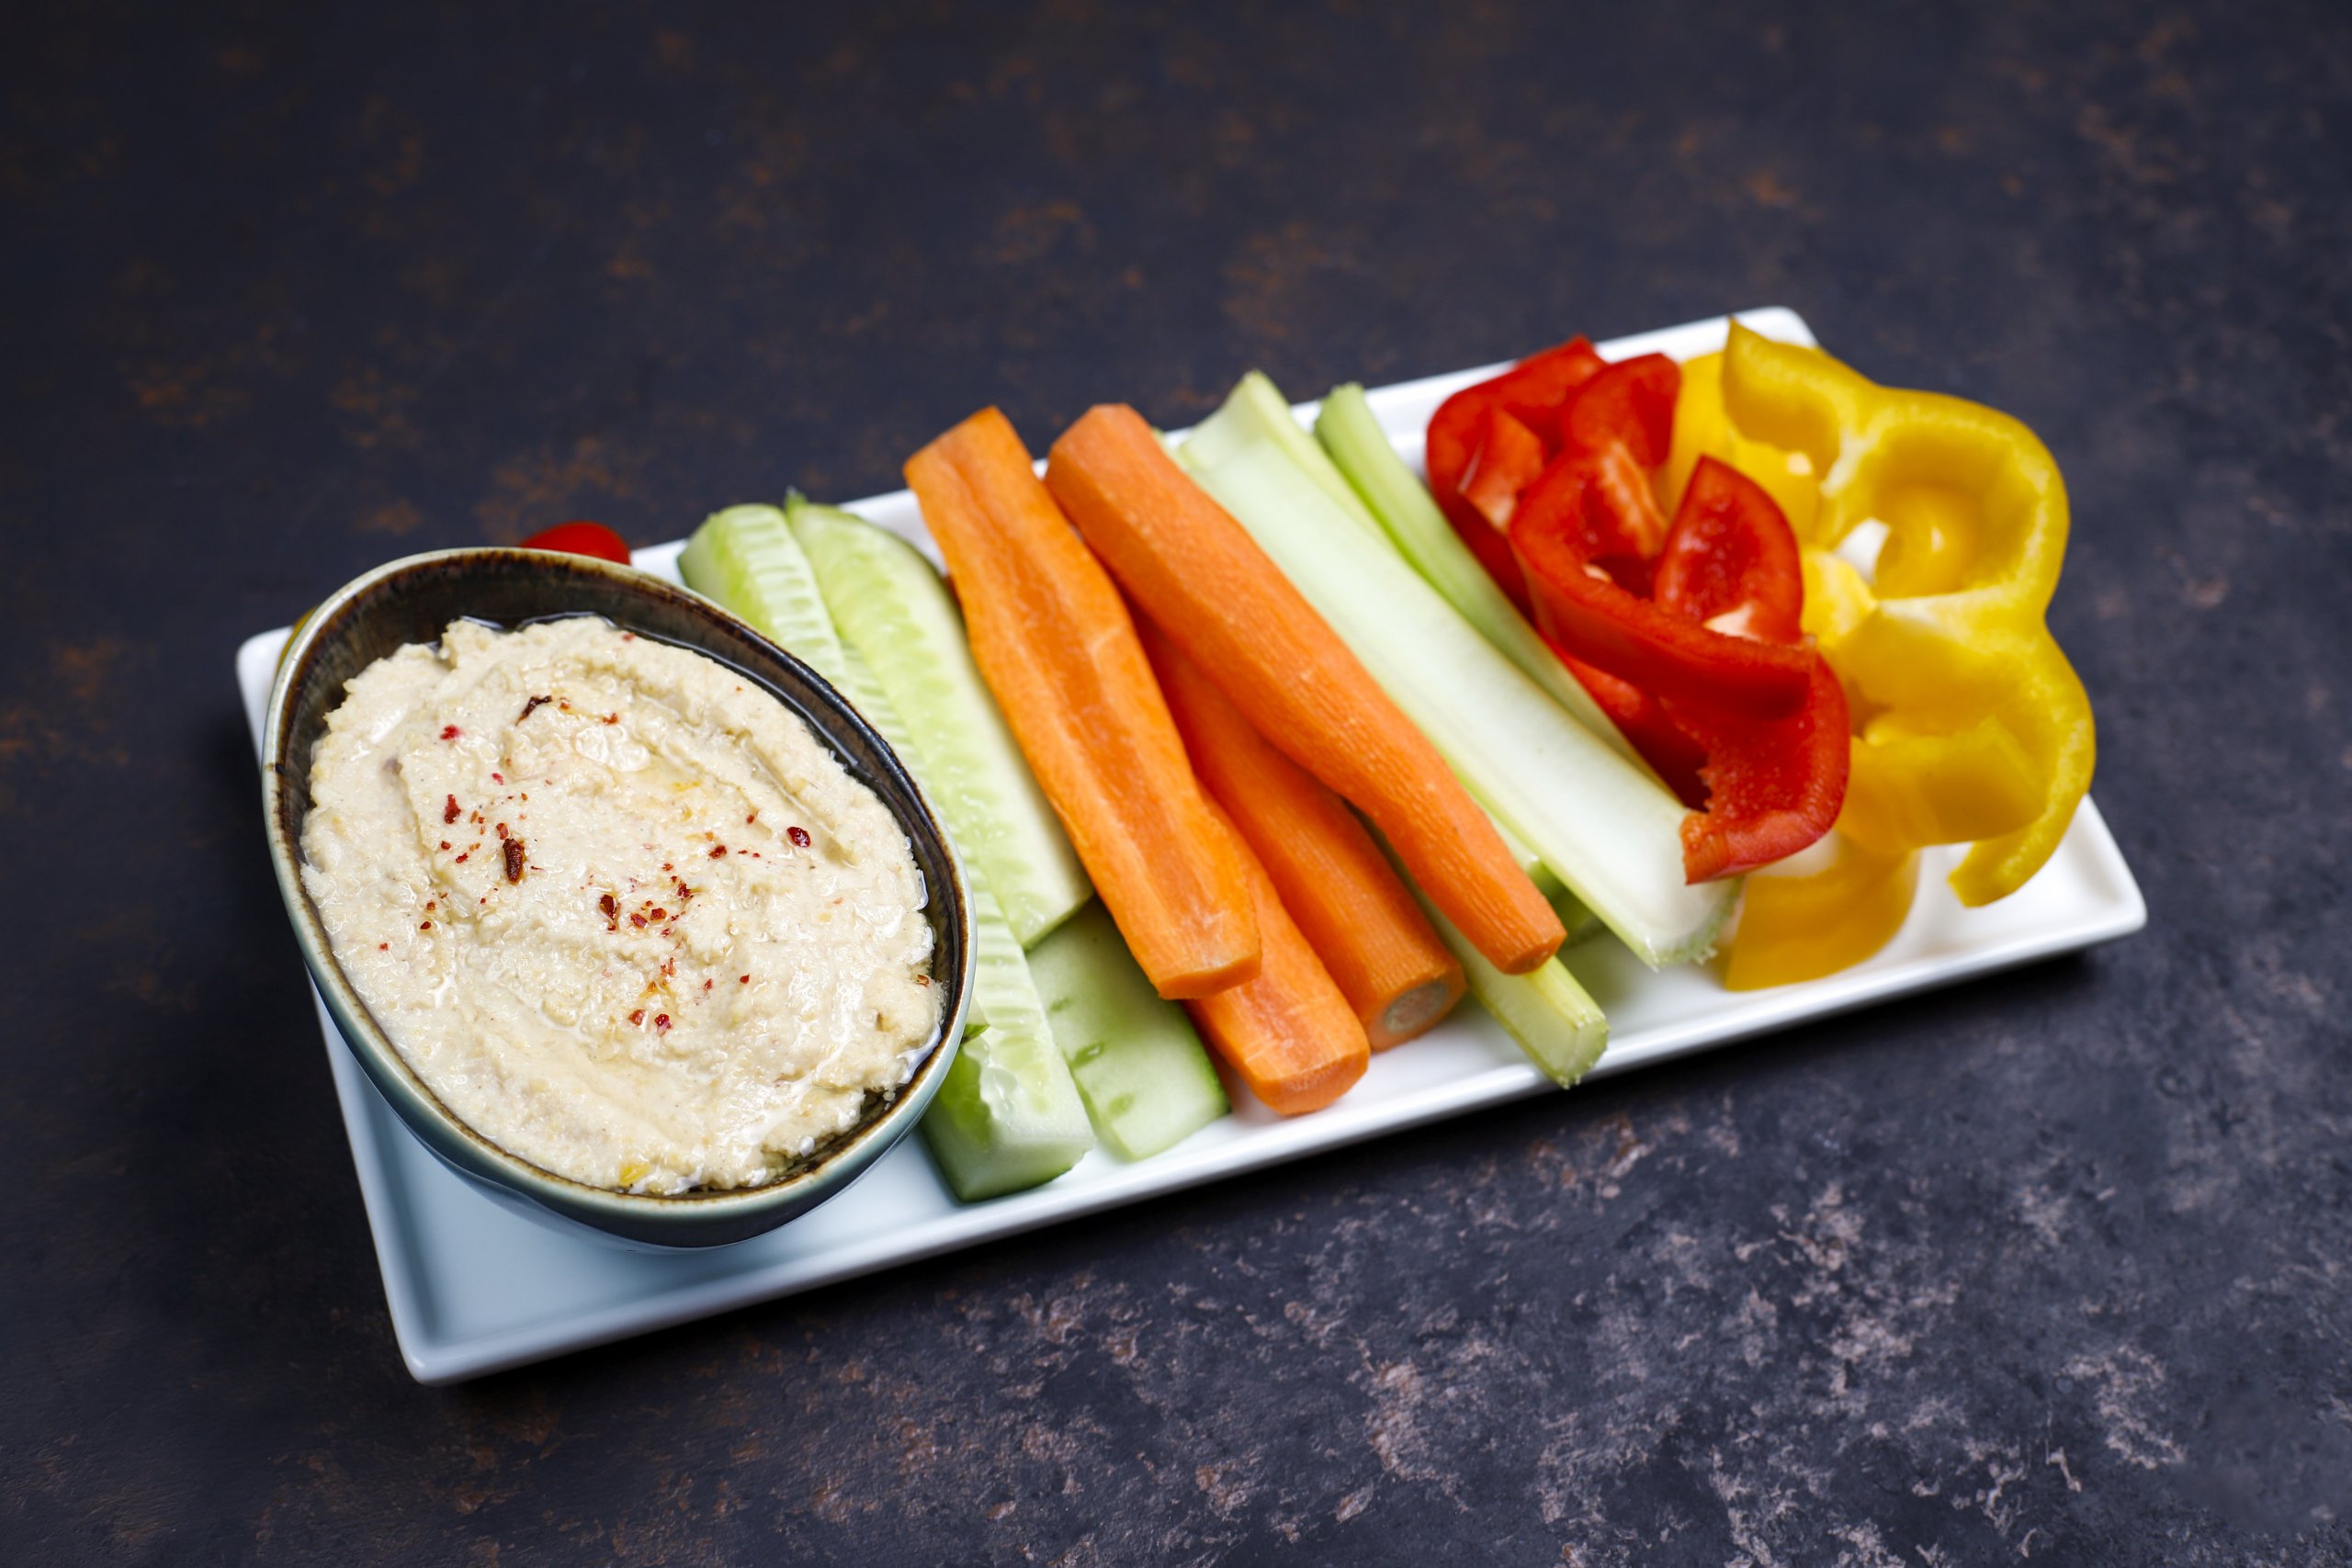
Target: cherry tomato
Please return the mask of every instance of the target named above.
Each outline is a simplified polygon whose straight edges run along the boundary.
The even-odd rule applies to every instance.
[[[537,533],[522,542],[522,547],[578,554],[629,565],[632,557],[628,547],[617,534],[602,524],[575,519]]]

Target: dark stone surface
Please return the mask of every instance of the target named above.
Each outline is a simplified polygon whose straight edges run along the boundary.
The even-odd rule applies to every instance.
[[[2352,1094],[2345,1027],[2352,558],[2352,27],[2342,6],[1747,8],[1187,6],[1161,26],[1087,3],[638,17],[574,6],[484,22],[468,6],[20,11],[0,70],[0,507],[11,568],[0,625],[0,814],[11,887],[0,1077],[0,1558],[16,1562],[1256,1561],[1294,1543],[1309,1559],[1589,1563],[2342,1562],[2352,1495]],[[1185,421],[1252,364],[1303,395],[1342,377],[1381,381],[1774,300],[1871,373],[2003,405],[2042,431],[2070,475],[2077,530],[2053,619],[2101,714],[2099,799],[2150,897],[2152,929],[2114,949],[449,1392],[402,1375],[299,965],[268,877],[228,661],[234,644],[388,554],[588,514],[660,539],[730,499],[890,489],[905,452],[989,399],[1040,440],[1095,399]]]

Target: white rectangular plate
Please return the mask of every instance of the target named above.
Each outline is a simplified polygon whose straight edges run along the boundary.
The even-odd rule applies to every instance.
[[[1098,1150],[1065,1176],[1037,1190],[969,1205],[956,1201],[940,1180],[921,1138],[908,1138],[842,1196],[769,1235],[729,1247],[682,1254],[628,1250],[537,1225],[485,1198],[438,1162],[401,1124],[360,1071],[322,1008],[319,1015],[382,1269],[395,1333],[410,1371],[421,1382],[442,1384],[795,1292],[1513,1099],[1555,1091],[1483,1011],[1468,1005],[1432,1033],[1374,1058],[1367,1076],[1332,1108],[1284,1122],[1241,1095],[1237,1111],[1163,1155],[1129,1165]],[[1986,909],[1962,909],[1942,881],[1959,852],[1931,852],[1908,923],[1885,949],[1865,964],[1822,981],[1752,993],[1726,992],[1714,970],[1690,965],[1654,975],[1605,938],[1571,951],[1568,962],[1609,1014],[1613,1036],[1594,1078],[2122,936],[2145,924],[2143,897],[2095,807],[2086,801],[2053,859],[2025,890]],[[1391,386],[1369,397],[1403,457],[1418,464],[1427,419],[1445,396],[1498,370],[1498,366]],[[1723,318],[1601,344],[1609,358],[1661,351],[1681,359],[1722,347],[1728,325]],[[286,630],[254,637],[239,651],[236,672],[257,743],[264,705]],[[912,498],[903,491],[853,504],[854,510],[931,549]],[[1739,318],[1767,335],[1811,344],[1812,334],[1794,313],[1775,308]],[[675,581],[676,543],[637,553],[639,564]]]

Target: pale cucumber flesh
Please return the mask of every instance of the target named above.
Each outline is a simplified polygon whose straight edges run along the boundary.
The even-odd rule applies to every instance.
[[[1138,1160],[1171,1146],[1230,1109],[1220,1081],[1184,1009],[1158,996],[1101,902],[1096,899],[1040,942],[1027,958],[1049,1022],[1103,1143],[1122,1157]]]
[[[796,538],[782,510],[769,505],[739,505],[712,514],[691,536],[677,563],[687,586],[727,607],[838,688],[842,647],[808,559]]]
[[[967,1036],[921,1126],[942,1176],[959,1200],[975,1201],[1034,1187],[1065,1173],[1086,1154],[1093,1140],[1057,1049],[1049,1039],[1000,1032],[985,1025]],[[1044,1087],[1057,1083],[1069,1098]]]
[[[910,544],[858,517],[795,499],[787,508],[792,530],[808,558],[826,604],[846,642],[870,667],[925,766],[925,787],[967,858],[983,872],[1023,946],[1032,945],[1089,899],[1091,886],[972,660],[961,617],[938,573]]]

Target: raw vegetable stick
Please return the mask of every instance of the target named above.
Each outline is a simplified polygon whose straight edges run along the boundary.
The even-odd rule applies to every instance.
[[[975,954],[971,1008],[961,1048],[922,1124],[942,1174],[959,1197],[970,1201],[1033,1186],[1062,1174],[1093,1147],[1087,1107],[1049,1020],[1050,1010],[981,867],[966,863]],[[713,515],[691,538],[678,563],[687,584],[736,612],[842,691],[933,795],[947,779],[938,762],[919,756],[873,672],[841,640],[810,561],[783,513],[769,506],[738,506]],[[922,658],[921,649],[890,649],[897,658]]]
[[[974,665],[963,623],[938,571],[906,541],[853,514],[795,497],[786,503],[786,516],[843,640],[863,655],[930,768],[925,783],[963,854],[981,866],[1023,948],[1032,946],[1091,898],[1091,889],[1061,828]]]
[[[1507,973],[1523,973],[1548,959],[1564,939],[1563,926],[1434,747],[1380,688],[1359,660],[1238,523],[1177,467],[1141,416],[1124,405],[1100,405],[1065,433],[1051,452],[1046,485],[1138,605],[1221,688],[1260,732],[1373,819],[1394,843],[1419,884],[1490,961]]]
[[[1362,1077],[1369,1062],[1369,1039],[1351,1006],[1285,908],[1270,876],[1223,812],[1210,802],[1218,829],[1238,847],[1255,907],[1262,954],[1261,972],[1250,981],[1186,1004],[1206,1042],[1259,1099],[1279,1114],[1292,1115],[1320,1109],[1335,1100]]]
[[[1218,831],[1115,586],[1064,519],[1010,423],[991,407],[946,433],[909,460],[904,468],[964,607],[973,657],[1102,897],[1156,990],[1168,998],[1194,998],[1238,984],[1258,972],[1259,941],[1241,852],[1230,834]]]
[[[1270,875],[1286,908],[1354,1010],[1376,1052],[1422,1033],[1445,1015],[1464,993],[1464,974],[1367,831],[1343,801],[1261,737],[1205,675],[1146,619],[1136,625],[1200,779],[1237,827]]]

